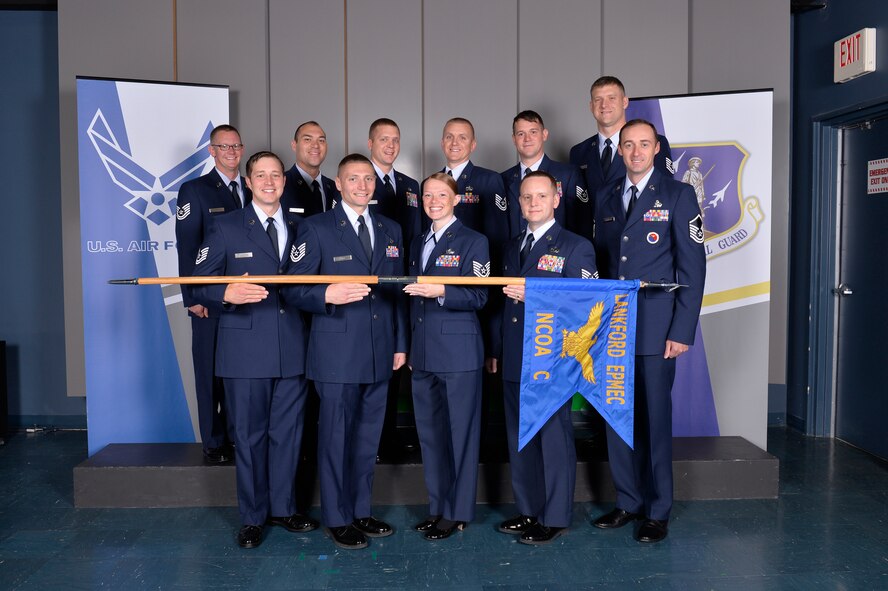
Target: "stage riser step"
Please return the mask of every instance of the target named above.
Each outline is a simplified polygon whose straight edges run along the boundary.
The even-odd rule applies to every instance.
[[[200,444],[112,444],[74,468],[74,501],[77,508],[156,508],[236,506],[235,469],[233,465],[215,466],[204,464]],[[778,497],[779,461],[740,437],[705,437],[674,439],[673,460],[675,500],[765,499]],[[374,483],[373,502],[379,505],[410,505],[427,503],[421,463],[389,464],[377,464]],[[615,494],[607,461],[578,461],[575,501],[614,501]],[[508,463],[483,463],[479,465],[478,503],[499,504],[513,502]],[[299,476],[300,505],[318,505],[320,499],[313,465],[306,464]]]

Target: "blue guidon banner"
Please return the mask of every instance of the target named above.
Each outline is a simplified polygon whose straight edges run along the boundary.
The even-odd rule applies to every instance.
[[[520,391],[518,448],[522,449],[542,427],[548,419],[576,393],[581,394],[604,418],[615,431],[630,447],[634,447],[634,377],[636,304],[639,281],[526,278],[523,358]]]
[[[181,184],[208,172],[214,164],[208,153],[209,132],[215,125],[228,122],[228,87],[78,78],[77,87],[82,266],[89,455],[96,453],[109,443],[154,442],[194,442],[197,430],[190,348],[190,325],[177,286],[154,286],[126,290],[106,284],[110,278],[178,276],[175,235],[176,197]]]

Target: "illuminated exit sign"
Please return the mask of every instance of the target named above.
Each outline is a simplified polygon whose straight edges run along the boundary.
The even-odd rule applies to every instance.
[[[865,28],[835,42],[834,47],[834,83],[842,83],[874,71],[876,67],[876,28]]]

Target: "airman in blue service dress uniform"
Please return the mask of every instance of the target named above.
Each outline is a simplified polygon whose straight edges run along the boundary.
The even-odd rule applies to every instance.
[[[616,509],[594,521],[596,527],[607,529],[621,527],[637,519],[645,520],[635,535],[639,542],[658,542],[666,537],[673,496],[672,463],[672,420],[671,391],[675,374],[675,359],[693,343],[702,300],[705,278],[705,258],[702,219],[693,188],[662,173],[654,164],[659,144],[654,126],[645,120],[632,120],[621,129],[619,149],[628,174],[611,186],[600,191],[597,197],[595,246],[602,278],[637,279],[658,282],[676,282],[687,286],[671,292],[654,288],[641,289],[637,306],[635,390],[635,450],[630,449],[611,428],[607,428],[609,461],[617,494]]]
[[[446,163],[442,171],[454,178],[457,182],[460,201],[455,210],[456,217],[467,227],[485,235],[488,239],[491,249],[498,252],[502,245],[509,237],[508,204],[501,175],[491,170],[474,165],[470,158],[477,145],[472,123],[465,118],[452,118],[445,124],[441,144]],[[424,228],[428,228],[428,220],[426,220]]]
[[[501,360],[504,384],[504,400],[508,447],[514,496],[519,515],[500,523],[499,530],[505,533],[521,535],[520,541],[527,544],[547,544],[565,532],[571,521],[576,469],[576,454],[570,413],[571,401],[564,404],[521,451],[517,451],[518,439],[519,396],[524,336],[524,285],[503,287],[506,298],[505,307],[494,326],[493,358],[487,360],[488,371],[496,371]],[[520,197],[522,212],[528,223],[527,232],[508,241],[504,254],[502,276],[597,278],[595,253],[589,241],[562,228],[553,217],[559,201],[554,177],[545,172],[538,171],[528,174],[522,182]]]
[[[320,168],[327,155],[327,139],[324,131],[319,124],[312,120],[299,125],[294,134],[294,138],[291,142],[291,147],[295,155],[295,163],[286,173],[286,183],[281,201],[284,211],[306,217],[317,214],[333,208],[339,196],[333,180],[321,174]]]
[[[415,419],[422,452],[425,480],[429,495],[429,517],[414,527],[430,540],[445,539],[474,519],[478,469],[481,411],[481,381],[484,356],[481,327],[477,313],[487,302],[487,288],[483,287],[414,283],[403,289],[411,296],[410,315],[412,334],[409,361],[413,371],[412,386]],[[411,245],[408,274],[419,276],[457,276],[486,277],[491,273],[487,238],[465,226],[452,214],[459,200],[456,183],[452,177],[439,172],[424,180],[422,197],[424,210],[432,224],[426,235],[418,236]]]
[[[251,194],[241,178],[238,169],[244,148],[237,129],[229,125],[219,125],[211,132],[209,150],[214,159],[215,169],[207,174],[182,185],[177,196],[176,233],[179,275],[192,276],[199,248],[208,235],[215,217],[242,207],[250,201]],[[218,316],[196,301],[189,286],[183,285],[181,290],[184,304],[189,311],[192,327],[192,348],[199,430],[206,460],[213,464],[231,460],[223,383],[214,375],[215,351],[218,328]]]
[[[242,524],[237,541],[243,548],[254,548],[262,542],[263,527],[267,522],[299,533],[317,528],[316,521],[295,512],[295,475],[298,462],[302,428],[302,411],[306,395],[305,362],[305,332],[302,315],[284,301],[278,287],[250,284],[216,284],[195,286],[194,297],[220,315],[216,360],[216,374],[224,379],[235,436],[237,497]],[[279,202],[284,182],[283,163],[272,152],[258,152],[247,161],[247,181],[253,192],[253,201],[241,210],[219,217],[197,253],[194,275],[275,275],[284,271],[287,252],[292,249],[298,218],[282,211]]]
[[[404,244],[408,248],[415,237],[422,233],[422,208],[419,198],[420,187],[416,180],[394,169],[394,163],[400,152],[400,129],[395,121],[385,118],[381,118],[374,121],[369,128],[368,147],[370,158],[377,176],[373,198],[369,208],[372,216],[378,214],[393,220],[400,225]],[[385,416],[379,454],[383,456],[400,452],[397,431],[399,398],[410,396],[410,370],[406,365],[393,374],[388,390]]]
[[[617,146],[619,142],[619,131],[626,122],[625,112],[629,102],[624,86],[618,78],[611,76],[602,76],[593,83],[590,90],[591,99],[589,107],[596,121],[598,133],[571,148],[569,155],[569,162],[583,170],[592,211],[579,219],[579,225],[572,229],[591,240],[593,233],[592,221],[594,214],[594,199],[600,189],[609,186],[626,176],[626,168],[622,159],[617,154]],[[670,147],[667,139],[659,134],[660,151],[655,158],[655,167],[665,175],[672,176]]]
[[[348,550],[368,546],[367,537],[382,537],[394,533],[390,525],[371,517],[370,501],[376,457],[385,407],[387,386],[393,371],[405,364],[408,345],[406,298],[397,285],[375,285],[372,289],[365,284],[343,283],[328,285],[294,286],[286,293],[312,314],[307,361],[307,377],[314,382],[320,397],[318,456],[322,505],[322,520],[335,544]],[[354,275],[403,275],[404,255],[400,227],[392,220],[369,213],[368,206],[373,194],[376,174],[369,160],[360,154],[350,154],[340,162],[336,182],[343,201],[333,209],[307,219],[301,225],[290,259],[289,273],[294,274]]]
[[[519,163],[502,173],[502,178],[508,194],[509,236],[514,237],[524,232],[526,227],[526,221],[521,214],[519,199],[520,182],[527,173],[537,170],[547,172],[556,179],[561,204],[555,211],[555,220],[563,227],[575,232],[582,227],[581,222],[584,216],[590,217],[589,196],[585,187],[585,180],[579,169],[574,165],[551,160],[545,153],[545,144],[548,138],[548,132],[540,115],[534,111],[526,110],[517,114],[513,120],[512,129],[512,138],[519,155]]]

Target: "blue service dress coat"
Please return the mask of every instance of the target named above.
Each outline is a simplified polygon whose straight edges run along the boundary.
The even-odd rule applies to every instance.
[[[676,282],[687,286],[670,292],[657,288],[640,289],[637,301],[635,394],[636,447],[632,451],[609,426],[607,432],[610,465],[617,493],[617,506],[626,511],[643,514],[650,519],[669,520],[673,496],[672,465],[672,417],[671,394],[675,371],[675,359],[663,359],[667,339],[689,345],[693,344],[704,288],[706,267],[702,220],[693,189],[655,169],[627,220],[622,203],[624,179],[619,179],[612,186],[599,191],[597,198],[595,247],[602,277],[614,279],[638,279],[659,282]]]
[[[501,175],[491,170],[477,166],[469,161],[457,180],[460,203],[455,207],[454,214],[465,226],[487,236],[495,262],[503,244],[509,237],[509,224],[508,201]],[[430,222],[425,215],[423,229],[428,229]]]
[[[501,357],[504,383],[504,402],[508,447],[516,506],[521,514],[533,517],[547,527],[568,527],[571,522],[576,470],[576,454],[570,413],[571,405],[570,400],[558,410],[526,446],[518,453],[519,392],[524,336],[524,303],[506,297],[503,312],[499,319],[501,329],[494,329],[494,356]],[[556,222],[533,246],[524,264],[520,265],[520,251],[525,235],[516,236],[509,241],[504,251],[503,276],[587,278],[591,280],[597,277],[595,253],[588,240],[564,229]]]
[[[240,208],[236,203],[229,187],[230,180],[222,177],[215,169],[207,174],[183,184],[178,192],[175,229],[177,246],[179,276],[193,276],[198,249],[207,237],[216,217]],[[190,313],[192,328],[192,350],[199,429],[204,449],[218,448],[226,443],[228,429],[224,398],[224,389],[221,381],[214,377],[215,357],[215,348],[218,326],[218,313],[210,310],[208,318],[199,318]],[[198,303],[193,296],[191,286],[182,285],[181,290],[184,306],[188,308]],[[241,177],[244,205],[251,201],[251,193]]]
[[[373,199],[370,204],[371,215],[379,214],[392,220],[400,225],[404,244],[409,247],[415,237],[421,234],[423,230],[422,221],[424,217],[419,183],[414,179],[398,171],[393,169],[392,173],[395,178],[395,194],[393,198],[387,194],[383,180],[377,176]]]
[[[307,183],[295,165],[285,172],[286,181],[283,193],[281,197],[281,206],[285,212],[296,214],[303,218],[311,216],[333,208],[339,199],[339,193],[333,180],[322,175],[319,184],[321,184],[324,192],[324,201],[323,208],[320,198],[314,194],[310,184]]]
[[[224,303],[225,284],[195,285],[194,294],[198,301],[220,315],[216,355],[216,374],[224,379],[235,437],[236,478],[239,509],[243,525],[263,525],[269,516],[285,517],[296,512],[294,482],[302,436],[303,412],[306,395],[305,365],[306,333],[301,312],[285,302],[280,289],[274,285],[267,285],[268,297],[259,303],[238,305]],[[228,275],[275,275],[283,273],[286,265],[279,257],[253,207],[249,206],[217,218],[195,260],[195,276]],[[288,235],[284,252],[291,250],[299,218],[284,212]]]
[[[576,233],[590,223],[584,224],[583,219],[591,219],[592,212],[588,193],[585,186],[585,177],[575,165],[555,161],[544,155],[538,170],[547,172],[555,178],[558,184],[558,192],[561,197],[560,205],[555,211],[555,219],[563,227]],[[521,179],[521,165],[517,164],[502,173],[503,181],[507,189],[509,221],[509,238],[524,232],[527,224],[521,213],[519,194]]]
[[[370,504],[375,463],[383,422],[388,384],[392,372],[394,353],[408,353],[407,307],[400,286],[393,284],[372,285],[370,296],[346,305],[328,305],[324,303],[327,285],[292,286],[286,294],[312,315],[307,361],[307,372],[320,396],[318,458],[322,506],[322,521],[326,527],[340,527],[370,516]],[[306,219],[302,225],[289,258],[288,273],[295,274],[403,276],[405,255],[399,225],[384,216],[371,214],[368,223],[374,227],[373,255],[369,260],[344,210],[347,204],[341,203],[333,209]]]
[[[591,202],[591,215],[584,215],[572,229],[592,241],[594,229],[591,222],[595,214],[595,198],[601,188],[609,186],[618,180],[625,178],[626,174],[625,164],[617,151],[617,146],[613,146],[614,152],[613,160],[605,176],[601,167],[599,148],[599,135],[596,134],[571,148],[569,155],[569,162],[580,169],[585,178],[585,185]],[[673,175],[670,145],[666,137],[658,134],[657,138],[660,144],[659,153],[655,155],[654,164],[656,169],[669,176]]]
[[[413,370],[412,385],[414,412],[422,454],[425,480],[429,494],[429,514],[455,521],[472,521],[475,515],[481,412],[481,375],[484,353],[481,327],[477,313],[487,302],[487,287],[446,285],[443,302],[430,298],[410,297],[411,347],[409,359]],[[490,275],[490,261],[487,238],[456,220],[445,231],[430,253],[426,265],[422,268],[422,253],[426,236],[418,236],[411,245],[408,271],[409,275],[486,277]]]

